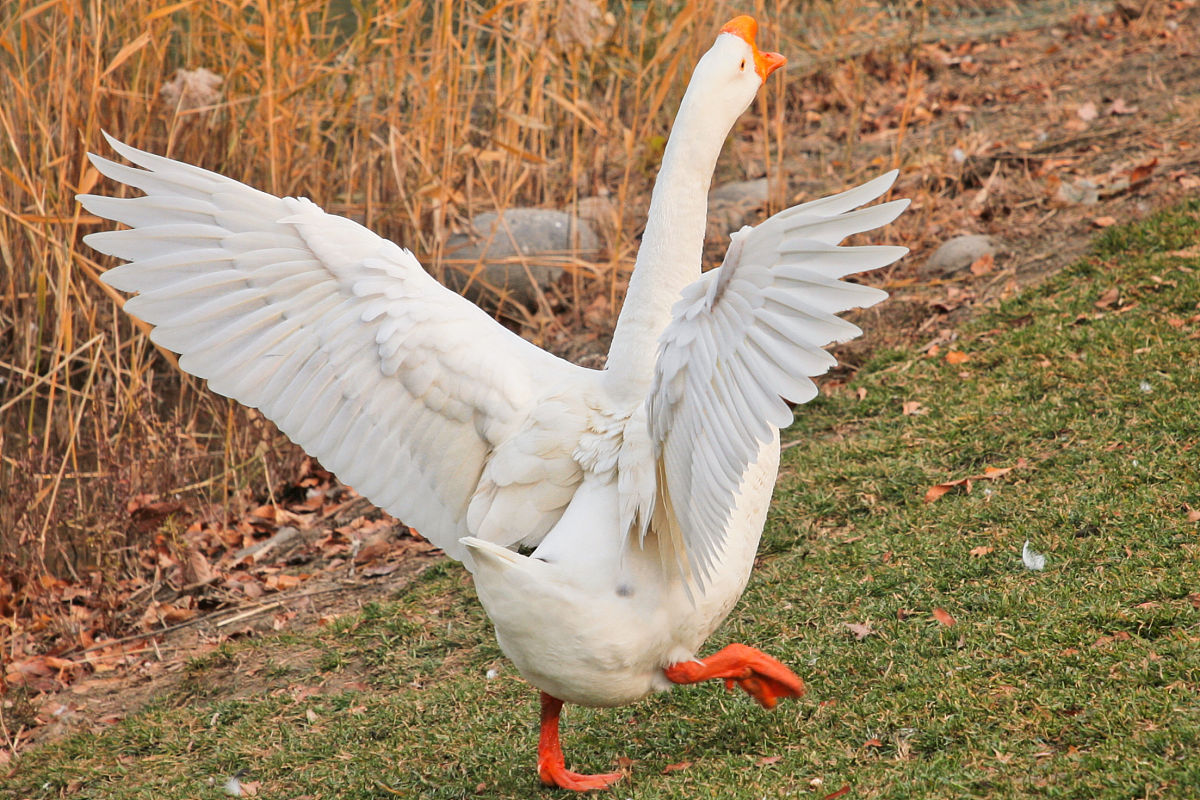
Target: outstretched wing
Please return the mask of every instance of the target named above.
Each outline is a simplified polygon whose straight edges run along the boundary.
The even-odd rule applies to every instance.
[[[410,253],[352,221],[325,213],[308,199],[278,198],[203,169],[137,150],[108,137],[111,147],[142,170],[90,155],[100,173],[146,192],[132,200],[90,195],[78,198],[89,212],[129,225],[131,229],[90,234],[84,240],[98,251],[130,261],[103,274],[106,284],[136,294],[124,308],[154,326],[152,340],[180,355],[180,368],[207,380],[212,390],[260,410],[294,441],[373,502],[414,527],[456,559],[462,556],[458,538],[471,534],[504,544],[541,535],[558,519],[580,477],[568,435],[559,447],[538,429],[569,429],[574,422],[561,402],[533,414],[547,387],[589,380],[587,371],[554,357],[503,328],[482,311],[429,276]],[[517,519],[490,511],[529,511]],[[499,466],[489,464],[496,452],[506,455]]]
[[[891,246],[838,247],[843,238],[891,223],[907,205],[906,199],[853,210],[885,193],[897,177],[895,170],[853,190],[784,210],[756,227],[734,233],[724,263],[686,288],[662,337],[648,406],[650,430],[656,458],[657,494],[654,518],[661,547],[702,587],[723,543],[730,513],[747,467],[764,442],[793,420],[786,400],[802,404],[818,392],[810,377],[822,374],[837,362],[823,347],[859,336],[862,330],[835,315],[843,310],[873,305],[888,296],[882,290],[838,280],[845,275],[888,265],[907,253],[907,248]]]

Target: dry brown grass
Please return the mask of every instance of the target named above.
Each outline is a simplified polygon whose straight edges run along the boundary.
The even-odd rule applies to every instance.
[[[796,130],[819,131],[825,123],[800,108],[817,90],[804,78],[823,65],[840,65],[819,88],[825,108],[855,109],[865,101],[870,63],[841,61],[848,47],[903,49],[930,10],[916,0],[882,6],[827,0],[812,2],[615,2],[602,12],[589,0],[330,3],[308,0],[244,3],[222,0],[94,2],[17,0],[0,7],[0,293],[0,576],[0,613],[14,617],[13,594],[30,575],[51,574],[77,582],[149,567],[136,556],[145,539],[123,510],[136,494],[201,496],[208,502],[266,488],[294,469],[298,454],[262,419],[206,392],[149,343],[144,329],[119,313],[121,297],[95,280],[107,266],[79,240],[99,222],[81,213],[73,195],[103,187],[84,153],[104,150],[102,128],[141,148],[196,163],[279,194],[303,194],[411,248],[435,274],[445,268],[445,239],[476,212],[522,205],[568,208],[582,197],[606,194],[616,206],[615,227],[605,233],[605,264],[578,264],[560,293],[534,310],[503,304],[508,321],[537,342],[560,347],[582,326],[608,327],[632,262],[659,153],[691,66],[724,20],[746,10],[763,20],[762,43],[792,56],[791,77],[773,82],[736,134],[732,154],[720,166],[725,178],[756,177],[776,171]],[[203,67],[224,78],[218,93],[198,101],[162,92],[177,70]],[[823,180],[831,158],[852,158],[856,136],[841,151],[818,159],[807,178]],[[794,199],[783,180],[773,189],[775,205]],[[846,125],[857,133],[863,122],[852,114]],[[905,73],[895,77],[903,106]]]

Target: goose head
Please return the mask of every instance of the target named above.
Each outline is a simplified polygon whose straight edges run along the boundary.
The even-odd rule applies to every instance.
[[[786,58],[778,53],[761,51],[756,44],[758,24],[754,18],[743,14],[731,20],[723,26],[714,44],[698,63],[693,74],[689,87],[702,87],[707,105],[714,111],[718,109],[735,118],[745,111],[769,75],[786,63]]]
[[[785,57],[777,53],[760,51],[755,42],[758,24],[752,17],[742,15],[731,20],[723,26],[713,45],[698,62],[689,81],[668,144],[668,151],[673,149],[690,172],[710,178],[721,147],[737,119],[745,112],[769,75],[787,62]],[[664,153],[664,167],[668,159]]]

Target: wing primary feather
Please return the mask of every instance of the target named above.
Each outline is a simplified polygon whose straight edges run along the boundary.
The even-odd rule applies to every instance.
[[[804,203],[781,212],[779,216],[786,218],[799,213],[830,215],[842,214],[874,200],[881,196],[891,188],[899,174],[898,170],[894,169],[863,184],[837,194]]]

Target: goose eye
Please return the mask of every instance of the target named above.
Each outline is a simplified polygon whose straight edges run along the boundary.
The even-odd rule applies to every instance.
[[[745,59],[743,59],[740,64],[739,69],[740,71],[744,71],[746,64]]]

